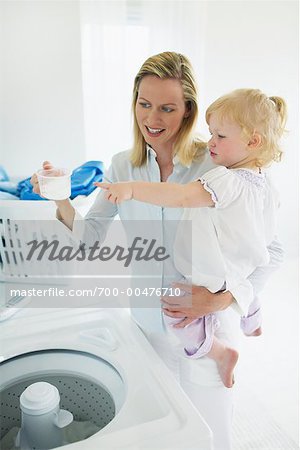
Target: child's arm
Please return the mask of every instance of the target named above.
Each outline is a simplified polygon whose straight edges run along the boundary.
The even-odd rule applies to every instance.
[[[165,183],[135,182],[113,183],[96,183],[94,184],[107,191],[106,197],[110,202],[119,204],[124,201],[132,199],[160,206],[171,207],[197,207],[214,206],[214,202],[212,200],[211,194],[205,190],[200,181],[196,181],[184,185],[173,183]]]

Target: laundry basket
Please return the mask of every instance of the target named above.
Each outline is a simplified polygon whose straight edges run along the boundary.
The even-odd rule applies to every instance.
[[[58,264],[46,264],[47,262],[33,260],[29,262],[25,259],[28,252],[28,243],[33,241],[40,242],[44,239],[54,239],[57,235],[59,226],[59,234],[70,241],[70,237],[65,231],[63,225],[58,222],[55,218],[56,209],[54,203],[50,202],[36,201],[1,201],[0,206],[1,213],[0,220],[0,258],[1,264],[0,281],[11,282],[24,282],[28,281],[32,282],[34,277],[36,282],[44,282],[41,276],[43,273],[48,277],[59,275],[60,268]]]
[[[74,272],[74,264],[65,264],[57,260],[50,261],[44,256],[41,261],[34,257],[29,261],[25,258],[28,254],[28,244],[32,241],[40,242],[44,239],[53,240],[59,236],[60,243],[74,246],[74,238],[68,229],[56,219],[56,206],[54,202],[46,201],[15,201],[5,200],[0,202],[0,322],[7,319],[17,312],[20,308],[28,305],[32,306],[32,297],[28,296],[28,290],[56,286],[64,286],[70,282]],[[71,203],[83,217],[92,204],[98,192],[98,188],[88,196],[78,196]],[[52,299],[49,299],[48,306],[54,307]]]
[[[43,261],[30,261],[30,265],[25,259],[25,255],[29,252],[27,243],[33,240],[39,242],[46,238],[50,240],[58,237],[66,243],[73,244],[74,240],[70,232],[60,222],[56,220],[56,206],[54,202],[44,201],[15,201],[5,200],[0,202],[0,281],[13,282],[21,282],[32,281],[33,275],[38,275],[35,280],[37,283],[45,281],[41,275],[44,274],[47,278],[56,276],[60,279],[62,266],[59,262],[48,264],[43,266]],[[97,188],[88,197],[80,196],[76,197],[72,202],[73,205],[80,214],[84,216],[93,202],[98,192]]]

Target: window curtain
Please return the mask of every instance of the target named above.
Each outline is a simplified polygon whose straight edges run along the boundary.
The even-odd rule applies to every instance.
[[[195,70],[199,88],[203,79],[204,41],[206,21],[206,1],[172,1],[130,0],[104,1],[80,1],[80,12],[82,67],[86,152],[87,159],[101,159],[107,168],[114,153],[131,148],[132,142],[132,124],[131,101],[134,78],[143,62],[150,56],[163,51],[176,51],[185,54],[191,61]]]

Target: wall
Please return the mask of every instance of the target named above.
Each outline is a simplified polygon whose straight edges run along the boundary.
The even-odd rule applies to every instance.
[[[3,38],[3,20],[2,7],[0,2],[0,165],[3,158],[3,111],[4,113],[3,106],[3,93],[4,89],[3,76],[3,45],[4,47]]]
[[[132,148],[132,121],[131,106],[133,81],[143,62],[150,56],[165,51],[173,50],[187,55],[193,63],[200,84],[202,87],[202,74],[205,39],[206,1],[143,0],[137,1],[110,0],[94,1],[85,0],[80,2],[82,41],[82,62],[84,107],[86,138],[86,152],[88,159],[101,159],[108,168],[112,155],[123,150]],[[163,13],[158,14],[163,8]]]
[[[2,73],[2,94],[1,109],[3,133],[1,143],[0,164],[3,164],[11,176],[28,176],[36,170],[44,159],[51,159],[55,164],[71,167],[81,164],[85,159],[82,97],[79,13],[78,1],[49,1],[0,1],[0,23],[3,33],[1,61]]]
[[[285,153],[282,163],[273,165],[271,170],[275,184],[281,192],[282,205],[280,211],[279,232],[288,256],[296,256],[298,249],[298,219],[297,215],[298,195],[297,185],[298,153],[298,140],[297,133],[299,117],[298,110],[298,1],[258,1],[252,0],[230,1],[200,1],[161,0],[130,2],[104,0],[100,2],[84,1],[80,3],[83,40],[82,44],[86,141],[86,150],[89,158],[102,159],[107,167],[113,154],[130,147],[133,138],[130,119],[131,95],[133,80],[142,62],[149,56],[165,50],[172,50],[186,54],[190,59],[194,67],[199,87],[200,113],[198,129],[205,138],[209,137],[204,117],[206,107],[218,96],[238,87],[258,87],[270,95],[281,95],[287,100],[289,113],[288,131],[283,142]],[[163,14],[157,12],[163,9]]]
[[[299,122],[299,100],[298,77],[299,57],[298,34],[298,1],[207,1],[207,23],[205,51],[204,76],[201,97],[202,97],[203,113],[210,102],[220,95],[233,89],[241,87],[258,87],[270,95],[279,95],[286,99],[288,106],[288,120],[287,127],[288,131],[283,140],[284,157],[280,164],[274,163],[271,169],[273,179],[276,186],[280,191],[281,203],[279,218],[279,234],[283,242],[287,257],[298,255],[298,192],[299,142],[297,133]],[[204,120],[200,121],[201,129],[205,134]]]
[[[298,137],[296,131],[299,123],[298,100],[298,1],[188,1],[172,0],[129,2],[56,0],[34,1],[0,1],[0,47],[1,72],[0,77],[0,117],[3,116],[0,126],[0,163],[6,167],[10,175],[27,176],[39,167],[41,161],[45,159],[73,168],[87,158],[103,159],[107,166],[112,155],[130,146],[131,136],[130,107],[132,82],[138,68],[145,58],[160,51],[173,50],[185,53],[192,61],[199,84],[200,105],[199,131],[208,138],[204,116],[205,108],[216,97],[234,88],[248,86],[258,87],[272,95],[281,95],[287,99],[289,111],[288,132],[284,141],[285,155],[282,163],[272,167],[275,184],[280,189],[282,201],[280,215],[279,232],[288,256],[297,256],[298,248]],[[142,30],[141,40],[136,38],[140,26]],[[159,11],[163,4],[163,14]],[[120,35],[122,29],[127,33]]]

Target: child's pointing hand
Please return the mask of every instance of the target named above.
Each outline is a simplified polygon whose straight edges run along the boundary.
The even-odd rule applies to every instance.
[[[133,191],[132,187],[132,183],[128,182],[112,183],[105,183],[95,182],[94,185],[106,191],[105,198],[114,204],[119,204],[123,202],[124,201],[131,200],[132,198]]]

